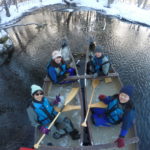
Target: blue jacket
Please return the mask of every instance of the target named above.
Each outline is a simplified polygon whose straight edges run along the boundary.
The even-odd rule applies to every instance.
[[[59,83],[59,77],[64,75],[66,73],[67,69],[67,65],[64,63],[58,64],[60,65],[56,64],[53,60],[48,64],[47,68],[47,72],[50,79],[55,83]]]
[[[105,113],[106,118],[107,122],[111,123],[109,124],[114,124],[112,120],[110,119],[112,118],[111,115],[115,114],[115,110],[118,114],[119,115],[114,116],[114,120],[116,116],[116,123],[118,123],[122,121],[122,125],[120,133],[120,137],[122,137],[126,136],[127,133],[129,129],[133,124],[133,122],[135,118],[135,110],[131,102],[132,101],[130,101],[125,104],[119,104],[119,101],[117,96],[112,96],[114,97],[109,96],[107,97],[103,100],[104,103],[108,105],[107,109],[104,110],[106,111],[103,111],[103,113]],[[102,112],[102,111],[100,108],[95,108],[94,107],[93,112],[98,114]],[[110,106],[111,107],[115,106],[115,105],[117,106],[111,110]],[[110,109],[111,111],[109,112]]]
[[[53,106],[51,106],[47,98],[44,97],[42,101],[41,102],[34,100],[31,105],[33,109],[36,113],[37,117],[37,123],[38,121],[40,125],[46,125],[50,123],[51,123],[51,122],[54,118],[57,113],[54,109]]]

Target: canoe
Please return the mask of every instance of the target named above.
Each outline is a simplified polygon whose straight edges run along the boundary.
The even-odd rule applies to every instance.
[[[92,75],[88,75],[83,73],[82,75],[74,76],[67,79],[75,80],[79,80],[75,83],[63,85],[58,85],[52,84],[52,82],[46,77],[44,81],[43,88],[45,93],[47,97],[51,98],[56,96],[56,95],[60,93],[62,95],[66,97],[70,90],[75,86],[75,87],[79,87],[79,91],[75,99],[70,102],[69,104],[77,106],[80,106],[81,109],[69,111],[67,112],[63,112],[63,114],[71,119],[74,125],[79,131],[81,135],[80,139],[76,141],[74,141],[68,136],[66,136],[58,140],[53,139],[51,135],[46,136],[42,142],[38,150],[91,150],[112,149],[116,149],[116,144],[112,143],[117,137],[119,133],[121,127],[117,125],[117,126],[109,128],[98,127],[94,127],[91,122],[90,117],[88,119],[88,125],[86,128],[81,126],[82,122],[84,121],[85,115],[87,110],[92,88],[91,87],[91,80],[93,77]],[[122,84],[118,75],[112,67],[110,74],[109,72],[109,75],[113,81],[110,84],[110,79],[105,80],[105,76],[98,78],[101,80],[99,85],[96,89],[94,96],[93,103],[97,103],[96,98],[97,98],[99,94],[103,94],[110,95],[115,93],[119,91],[122,86]],[[125,149],[131,150],[137,150],[138,148],[137,144],[132,144],[138,142],[138,139],[136,133],[135,124],[132,129],[129,132],[128,137],[129,138],[125,139],[126,144],[131,144],[133,145],[129,145],[129,147],[125,147]],[[36,130],[35,135],[35,144],[40,137],[37,130]],[[88,60],[89,56],[87,50],[86,57],[86,63]],[[83,81],[82,84],[82,88],[81,85],[80,80],[84,81],[85,88],[83,88]],[[54,145],[53,146],[49,146],[46,144],[50,142]],[[75,65],[73,57],[72,56],[73,64]],[[85,69],[86,71],[86,66]]]
[[[62,115],[69,118],[72,122],[74,126],[74,128],[78,130],[81,136],[79,140],[72,140],[70,136],[68,135],[63,137],[59,139],[55,139],[53,138],[51,133],[53,133],[54,127],[51,128],[51,130],[50,134],[45,136],[45,137],[42,141],[39,147],[39,149],[42,149],[43,146],[47,146],[48,143],[52,143],[53,145],[48,147],[51,149],[56,149],[56,147],[62,149],[66,147],[73,147],[82,145],[83,141],[83,129],[80,125],[83,119],[83,109],[82,111],[83,103],[82,96],[79,81],[76,81],[72,83],[64,84],[53,84],[47,76],[44,80],[43,88],[46,96],[49,100],[55,99],[56,95],[60,94],[62,96],[66,99],[67,96],[73,88],[77,88],[79,89],[75,97],[75,98],[68,103],[68,105],[72,105],[74,106],[81,107],[81,109],[77,109],[64,112],[62,112]],[[39,139],[40,139],[41,135],[37,129],[35,132],[35,145]],[[75,65],[75,64],[74,60],[71,60],[73,68]],[[65,48],[66,50],[66,45]],[[44,149],[46,150],[45,147]]]
[[[91,120],[91,112],[90,112],[88,120],[88,126],[90,134],[89,135],[93,146],[96,145],[100,148],[107,143],[113,143],[118,137],[121,127],[121,125],[116,125],[112,127],[98,127],[94,126]],[[100,82],[98,86],[96,87],[92,101],[93,104],[99,102],[98,97],[100,94],[104,94],[108,96],[115,95],[113,94],[119,93],[120,90],[123,85],[118,75],[118,73],[116,73],[116,75],[109,78],[105,77],[107,76],[99,77]],[[88,104],[89,104],[92,91],[92,79],[85,79],[85,89],[86,111],[88,108]],[[132,128],[129,131],[129,132],[126,137],[129,141],[133,139],[138,139],[137,136],[136,128],[135,123]],[[138,145],[139,144],[136,143],[132,144],[126,146],[121,150],[136,150],[138,149]],[[109,72],[108,77],[111,73],[115,73],[116,71],[112,66],[111,64],[110,74]],[[89,60],[89,53],[87,49],[86,60],[86,64]],[[115,146],[111,144],[109,145],[110,144],[106,145],[109,146],[106,148],[109,148],[113,150]],[[87,65],[85,68],[85,72],[87,69]],[[136,142],[139,140],[135,141]]]

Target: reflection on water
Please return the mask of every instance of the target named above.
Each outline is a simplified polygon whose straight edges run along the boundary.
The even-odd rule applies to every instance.
[[[15,27],[8,30],[9,33],[16,46],[16,50],[13,56],[11,63],[2,67],[0,71],[0,88],[3,92],[0,103],[16,109],[2,112],[0,119],[5,124],[1,124],[1,131],[5,128],[4,133],[2,131],[0,136],[5,135],[5,132],[9,132],[5,138],[1,145],[8,145],[4,148],[12,147],[15,150],[19,145],[26,144],[32,146],[32,140],[27,140],[28,138],[33,139],[33,129],[30,127],[25,111],[27,104],[26,98],[30,97],[30,85],[33,83],[42,84],[42,79],[44,78],[46,70],[46,65],[51,55],[52,50],[59,49],[60,47],[60,42],[63,37],[67,37],[72,51],[79,52],[86,52],[89,36],[93,36],[96,42],[104,47],[104,53],[108,54],[117,71],[118,71],[124,84],[131,84],[135,87],[134,102],[137,112],[137,122],[138,134],[140,138],[140,150],[148,149],[150,138],[150,131],[148,128],[150,124],[149,114],[150,100],[149,102],[150,80],[150,70],[149,66],[150,60],[150,37],[150,29],[141,26],[129,24],[115,19],[106,18],[100,14],[93,11],[67,12],[52,12],[47,8],[35,12],[31,15],[27,16],[20,21],[19,24],[33,23],[46,24],[45,26],[37,29],[35,25]]]

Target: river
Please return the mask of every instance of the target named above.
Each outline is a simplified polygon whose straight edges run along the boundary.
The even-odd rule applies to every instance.
[[[137,114],[136,123],[138,134],[140,141],[139,146],[140,150],[149,149],[150,133],[149,127],[150,125],[149,109],[150,105],[149,97],[150,85],[150,66],[149,68],[150,60],[150,28],[121,21],[117,19],[108,17],[94,11],[87,11],[89,10],[71,12],[57,11],[53,11],[48,7],[46,7],[34,12],[31,14],[21,19],[17,24],[39,23],[45,25],[37,27],[34,25],[13,27],[7,30],[15,46],[15,51],[10,62],[0,67],[0,89],[1,93],[0,100],[0,119],[1,123],[0,128],[0,139],[1,137],[0,149],[5,150],[17,150],[18,147],[23,146],[27,146],[32,147],[33,142],[34,130],[30,125],[26,112],[26,108],[28,104],[30,96],[30,87],[33,82],[42,86],[43,80],[46,74],[46,65],[50,58],[52,51],[60,48],[61,40],[65,36],[68,40],[72,51],[85,53],[89,37],[92,36],[95,40],[97,44],[103,46],[103,52],[108,55],[113,65],[120,75],[123,84],[132,84],[135,89],[133,100],[134,102]]]

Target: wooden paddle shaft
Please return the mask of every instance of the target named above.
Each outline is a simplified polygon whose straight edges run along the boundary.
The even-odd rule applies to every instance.
[[[87,126],[86,123],[90,109],[90,105],[91,105],[94,94],[95,88],[93,88],[91,97],[88,108],[84,122],[83,121],[82,126],[86,126],[85,127]]]
[[[34,146],[34,148],[38,148],[39,146],[39,145],[46,135],[47,134],[43,134],[39,140]],[[62,112],[59,112],[51,123],[48,127],[49,130],[53,125],[61,113]]]

